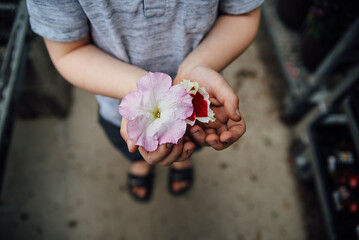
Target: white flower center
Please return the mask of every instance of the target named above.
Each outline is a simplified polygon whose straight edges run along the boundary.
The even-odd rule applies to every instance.
[[[156,119],[160,118],[161,114],[161,113],[160,109],[156,106],[156,107],[152,113],[154,118],[155,119]]]

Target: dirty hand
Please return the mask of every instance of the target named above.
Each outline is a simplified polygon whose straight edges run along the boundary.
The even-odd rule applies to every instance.
[[[198,143],[202,145],[209,145],[218,151],[226,148],[235,142],[244,134],[246,127],[244,120],[239,111],[238,106],[239,101],[238,97],[232,88],[224,78],[219,73],[208,67],[204,66],[197,66],[184,73],[179,73],[175,79],[173,84],[178,84],[184,79],[195,81],[210,94],[211,108],[215,114],[216,122],[202,123],[197,121],[195,125],[191,127],[189,131],[193,139]]]
[[[128,137],[127,130],[127,126],[128,120],[122,117],[121,128],[121,135],[126,142],[128,146],[129,152],[134,152],[138,149],[140,153],[146,162],[151,165],[156,164],[160,164],[164,166],[170,166],[174,162],[184,161],[188,159],[192,154],[195,147],[195,144],[186,136],[180,139],[177,144],[173,144],[169,143],[160,145],[155,151],[151,152],[146,151],[142,146],[136,146],[133,140]]]

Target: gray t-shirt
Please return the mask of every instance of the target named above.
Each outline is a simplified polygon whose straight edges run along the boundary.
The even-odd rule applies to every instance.
[[[50,40],[62,42],[75,41],[89,34],[94,44],[104,51],[118,59],[142,68],[148,71],[168,73],[174,79],[179,65],[184,59],[199,43],[205,35],[211,28],[219,14],[230,14],[234,15],[246,13],[256,8],[262,4],[263,0],[116,0],[45,0],[27,0],[27,5],[30,17],[30,23],[33,31],[41,36]],[[115,125],[120,126],[121,118],[118,112],[118,106],[121,100],[97,95],[101,116]]]

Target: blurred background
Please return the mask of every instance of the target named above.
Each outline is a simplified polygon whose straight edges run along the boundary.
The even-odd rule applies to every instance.
[[[150,203],[136,203],[127,193],[125,185],[128,163],[109,143],[97,122],[97,104],[93,95],[71,86],[57,74],[49,59],[41,39],[32,33],[28,25],[28,17],[24,0],[1,0],[0,5],[0,195],[0,239],[48,239],[125,240],[148,239],[158,240],[203,239],[245,240],[280,239],[359,239],[359,129],[358,125],[359,113],[359,2],[352,0],[266,0],[262,9],[262,21],[257,38],[250,48],[224,71],[224,75],[240,97],[240,110],[247,124],[247,133],[228,149],[219,152],[208,148],[192,156],[195,168],[195,184],[188,194],[177,198],[170,195],[167,189],[168,168],[156,166],[155,189]]]

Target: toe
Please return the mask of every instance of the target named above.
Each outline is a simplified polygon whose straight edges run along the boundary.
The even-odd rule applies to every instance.
[[[186,181],[178,181],[180,182],[175,182],[172,184],[172,188],[174,192],[178,192],[188,187],[189,185],[190,184]]]
[[[138,188],[137,195],[138,197],[143,198],[146,196],[146,189],[142,187],[140,188]]]
[[[138,197],[140,198],[144,198],[146,195],[146,189],[142,187],[133,187],[132,189],[132,193]]]

